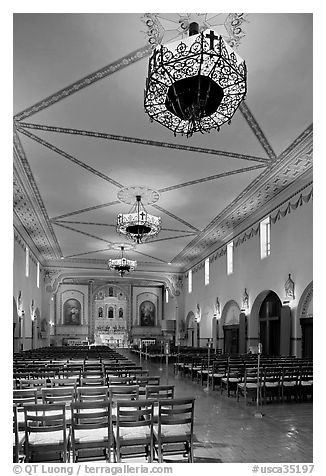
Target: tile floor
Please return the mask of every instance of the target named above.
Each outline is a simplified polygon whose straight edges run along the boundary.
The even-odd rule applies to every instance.
[[[175,397],[196,396],[194,429],[195,437],[195,462],[230,463],[311,463],[313,459],[313,406],[312,402],[288,403],[273,403],[260,407],[264,417],[258,418],[254,416],[256,409],[255,405],[245,405],[243,397],[238,403],[233,395],[228,398],[225,393],[221,396],[219,390],[206,392],[200,384],[192,381],[188,378],[173,374],[173,368],[169,365],[168,384],[175,384]],[[148,368],[151,375],[160,375],[162,384],[166,384],[166,372],[165,363],[154,363],[142,360],[143,368]],[[129,358],[139,362],[139,358],[134,354],[124,351]]]

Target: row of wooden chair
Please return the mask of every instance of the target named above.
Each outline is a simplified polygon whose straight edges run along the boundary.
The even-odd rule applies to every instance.
[[[112,403],[108,400],[82,402],[78,401],[71,403],[71,418],[69,426],[67,423],[65,403],[24,404],[23,408],[24,414],[24,437],[19,431],[17,420],[17,408],[14,406],[14,420],[15,438],[14,453],[15,461],[19,461],[19,452],[24,449],[25,462],[32,462],[57,461],[68,462],[71,456],[73,462],[85,460],[100,459],[111,461],[111,449],[113,454],[113,460],[120,463],[123,457],[145,456],[148,462],[154,462],[154,452],[159,463],[163,462],[166,455],[175,454],[180,454],[180,448],[176,450],[176,445],[182,445],[182,453],[186,455],[188,462],[193,462],[193,441],[194,399],[177,399],[157,400],[157,418],[154,420],[154,401],[150,399],[143,400],[117,401],[114,415],[111,407]]]

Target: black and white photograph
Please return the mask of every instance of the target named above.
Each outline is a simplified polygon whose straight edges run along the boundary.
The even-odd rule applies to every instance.
[[[13,249],[13,302],[12,353],[13,388],[7,413],[13,408],[13,468],[16,475],[44,463],[59,473],[61,468],[119,468],[157,468],[157,472],[175,473],[186,470],[175,463],[212,463],[208,470],[224,474],[230,464],[243,463],[249,474],[275,472],[313,473],[315,451],[313,436],[314,397],[313,278],[313,35],[315,14],[310,6],[296,12],[258,11],[242,13],[146,13],[86,11],[17,10],[12,13],[13,109],[13,233],[7,247]],[[323,206],[319,200],[317,220],[323,220]],[[217,3],[205,5],[211,9],[226,9]],[[179,10],[206,8],[191,4]]]

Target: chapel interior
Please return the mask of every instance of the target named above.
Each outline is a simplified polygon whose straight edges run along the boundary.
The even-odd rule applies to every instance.
[[[18,463],[47,462],[77,463],[81,462],[206,463],[313,463],[313,238],[312,13],[14,13],[13,18],[13,206],[14,246],[13,281],[13,461]]]

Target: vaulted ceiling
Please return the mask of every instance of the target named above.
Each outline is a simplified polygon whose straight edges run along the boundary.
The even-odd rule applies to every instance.
[[[149,187],[159,192],[159,201],[147,207],[148,212],[161,216],[163,225],[160,234],[150,242],[137,245],[128,252],[128,257],[138,261],[138,269],[185,270],[237,233],[254,216],[259,217],[272,198],[295,185],[312,178],[312,14],[249,14],[243,17],[242,30],[236,51],[246,62],[248,73],[248,94],[230,124],[208,134],[196,134],[189,138],[177,136],[157,123],[151,123],[143,108],[144,90],[150,52],[149,33],[141,14],[75,14],[14,14],[14,222],[18,230],[33,242],[34,249],[44,265],[106,269],[107,260],[118,255],[113,246],[126,241],[115,230],[117,213],[129,211],[130,206],[119,201],[117,194],[121,188],[131,186]],[[180,14],[157,14],[156,19],[163,42],[180,38]],[[230,25],[230,14],[208,14],[201,19],[225,36],[231,37],[224,25]]]

